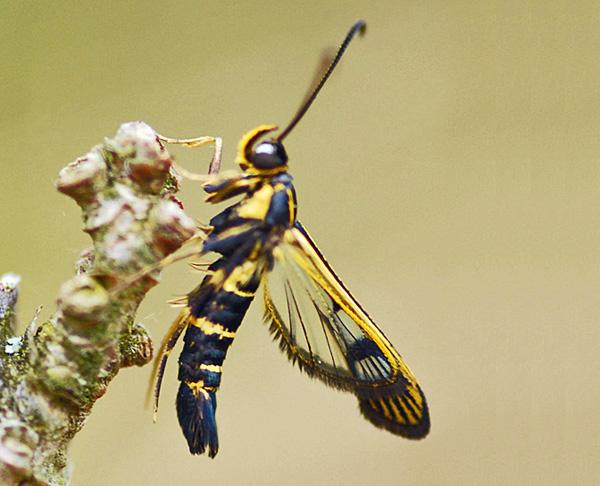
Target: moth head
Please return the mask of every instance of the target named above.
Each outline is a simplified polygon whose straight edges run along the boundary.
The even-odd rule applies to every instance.
[[[257,174],[271,175],[286,171],[288,160],[286,152],[282,143],[276,140],[258,141],[262,136],[278,128],[272,125],[262,125],[247,133],[240,142],[238,153],[238,163],[243,170]]]

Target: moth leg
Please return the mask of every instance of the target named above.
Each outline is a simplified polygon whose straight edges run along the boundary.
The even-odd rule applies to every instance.
[[[210,177],[219,173],[222,157],[222,137],[217,137],[205,136],[196,138],[182,139],[167,137],[157,134],[158,139],[162,142],[169,144],[174,144],[183,145],[190,148],[194,148],[213,143],[214,145],[214,152],[208,170],[208,175],[196,174],[188,171],[178,166],[178,171],[185,177],[191,180],[206,182]]]
[[[197,229],[205,234],[209,234],[214,228],[214,227],[200,220],[196,220],[196,227]]]
[[[221,137],[215,137],[215,148],[214,152],[213,157],[209,165],[208,174],[212,176],[219,174],[222,158],[222,151],[223,145]]]
[[[203,272],[208,275],[215,273],[208,269],[210,268],[211,263],[207,262],[189,262],[189,265],[192,269],[197,270]]]
[[[111,290],[111,294],[116,294],[128,288],[142,278],[157,270],[161,270],[171,264],[191,257],[200,255],[203,253],[201,248],[193,247],[184,252],[170,254],[157,262],[142,269],[130,275],[114,286]],[[198,242],[202,243],[206,239],[206,235],[203,231],[198,231],[184,243],[186,244]]]
[[[146,400],[147,404],[153,397],[153,421],[156,422],[158,413],[158,409],[161,385],[169,355],[177,342],[182,332],[188,324],[189,310],[185,309],[173,323],[163,338],[153,365],[151,380],[148,387]]]

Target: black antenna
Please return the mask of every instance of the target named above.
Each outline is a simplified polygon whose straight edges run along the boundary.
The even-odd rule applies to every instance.
[[[338,50],[334,58],[323,75],[320,81],[310,96],[306,100],[288,125],[276,139],[279,143],[286,137],[302,118],[313,102],[338,63],[351,41],[357,33],[363,35],[366,30],[366,22],[362,20],[358,20],[352,26]]]

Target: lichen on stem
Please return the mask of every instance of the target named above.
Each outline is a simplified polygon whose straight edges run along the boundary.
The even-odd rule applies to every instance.
[[[157,272],[151,272],[123,288],[119,284],[173,252],[195,233],[196,228],[173,195],[179,186],[172,170],[172,158],[158,139],[153,129],[140,121],[122,125],[114,138],[108,139],[61,170],[57,183],[57,189],[75,200],[83,212],[84,231],[90,235],[94,246],[83,252],[76,264],[76,275],[62,285],[58,293],[57,309],[51,318],[41,323],[31,322],[22,336],[14,336],[15,315],[19,278],[13,274],[6,274],[0,281],[0,483],[5,484],[40,485],[63,485],[69,483],[67,447],[71,439],[81,428],[95,401],[104,394],[110,381],[122,367],[144,365],[152,359],[152,342],[144,326],[135,321],[135,313],[147,291],[157,283]]]

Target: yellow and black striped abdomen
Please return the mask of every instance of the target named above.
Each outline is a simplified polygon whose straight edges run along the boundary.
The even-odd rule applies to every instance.
[[[190,452],[194,454],[201,454],[207,449],[210,457],[214,457],[218,450],[218,440],[215,416],[216,404],[216,393],[221,381],[222,366],[228,350],[257,289],[260,277],[256,261],[238,261],[234,258],[223,257],[211,265],[211,274],[204,279],[201,285],[188,296],[188,309],[190,316],[184,339],[184,346],[179,359],[179,378],[181,382],[177,398],[177,409],[180,425],[187,440]]]

